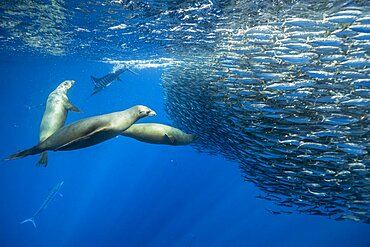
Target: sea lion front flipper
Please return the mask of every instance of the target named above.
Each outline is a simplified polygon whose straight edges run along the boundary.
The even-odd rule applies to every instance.
[[[81,113],[82,111],[79,110],[79,109],[69,102],[66,103],[66,108],[71,111],[77,112]]]
[[[105,130],[107,128],[104,126],[89,133],[76,139],[62,145],[53,149],[54,151],[65,150],[72,150],[76,148],[69,149],[68,146],[72,146],[74,144],[79,142],[83,142],[84,140],[88,140],[91,136],[95,134]]]
[[[38,166],[42,167],[41,166],[47,167],[48,161],[48,155],[47,151],[43,151],[45,152],[42,152],[39,159],[37,163],[37,167]]]
[[[168,143],[174,144],[176,140],[176,139],[173,135],[165,134],[165,138],[170,142]]]

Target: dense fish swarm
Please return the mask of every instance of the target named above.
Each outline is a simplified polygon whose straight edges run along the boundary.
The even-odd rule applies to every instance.
[[[370,223],[370,35],[370,16],[368,8],[345,4],[333,12],[320,15],[316,18],[289,16],[264,24],[236,28],[229,33],[213,52],[192,54],[183,58],[183,62],[167,69],[163,75],[163,83],[166,99],[166,110],[176,126],[199,137],[194,146],[200,151],[220,155],[239,163],[246,180],[252,182],[264,192],[262,197],[288,208],[287,212],[297,211],[314,215],[324,215],[336,220],[351,220]],[[228,29],[226,24],[218,29]]]

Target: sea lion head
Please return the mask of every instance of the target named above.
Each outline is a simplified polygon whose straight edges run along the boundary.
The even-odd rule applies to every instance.
[[[189,134],[190,139],[189,137],[191,143],[192,142],[193,142],[199,139],[199,136],[194,134]]]
[[[73,80],[66,80],[60,84],[57,88],[58,91],[63,91],[61,92],[67,93],[72,86],[74,85],[75,81]]]
[[[136,106],[138,113],[140,117],[153,116],[157,115],[156,114],[156,112],[148,107],[143,105],[140,105]]]

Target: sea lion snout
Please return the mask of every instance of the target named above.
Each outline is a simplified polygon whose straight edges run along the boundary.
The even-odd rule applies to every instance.
[[[139,112],[139,115],[144,116],[155,116],[156,114],[156,112],[148,107],[143,105],[138,105],[137,108]]]
[[[156,112],[152,110],[148,111],[147,110],[147,115],[150,116],[156,116]]]
[[[74,85],[75,81],[76,80],[65,80],[65,81],[61,83],[58,87],[58,89],[61,89],[68,90]]]

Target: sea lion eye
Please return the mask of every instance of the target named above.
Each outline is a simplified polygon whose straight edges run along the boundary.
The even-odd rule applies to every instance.
[[[155,116],[156,114],[157,113],[152,110],[147,110],[146,113],[147,116]]]

